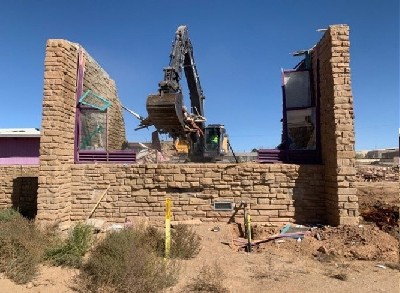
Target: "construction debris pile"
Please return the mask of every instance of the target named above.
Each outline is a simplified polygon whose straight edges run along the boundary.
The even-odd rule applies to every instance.
[[[395,206],[386,204],[379,201],[372,206],[364,206],[360,209],[362,210],[361,215],[365,221],[373,222],[382,230],[386,232],[394,235],[399,233],[399,208]]]
[[[374,166],[368,165],[370,166],[358,166],[357,168],[357,172],[356,176],[358,181],[372,182],[383,181],[390,181],[394,182],[399,180],[399,168],[397,167],[386,167]]]
[[[284,231],[286,226],[281,229],[277,227],[259,226],[255,227],[254,232],[254,236],[256,240],[252,240],[253,251],[259,252],[279,250],[286,250],[295,251],[299,253],[316,257],[317,259],[326,261],[333,258],[347,258],[351,259],[395,262],[399,262],[399,240],[381,230],[377,227],[373,225],[345,226],[335,227],[326,226],[310,227],[293,224],[288,231]],[[230,246],[240,250],[244,250],[246,240],[240,234],[232,237],[240,237],[234,238]]]

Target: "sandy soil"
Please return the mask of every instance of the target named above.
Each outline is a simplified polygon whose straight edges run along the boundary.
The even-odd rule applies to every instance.
[[[399,239],[394,235],[383,232],[373,224],[364,223],[360,226],[339,228],[325,227],[314,229],[301,241],[286,238],[261,244],[251,253],[247,253],[232,244],[232,240],[239,237],[236,224],[230,225],[223,223],[205,223],[193,227],[202,238],[202,250],[196,258],[180,262],[180,279],[178,285],[165,291],[171,293],[182,292],[193,277],[197,276],[204,265],[212,267],[218,264],[224,273],[214,277],[222,279],[225,287],[232,293],[239,292],[319,292],[396,292],[400,292]],[[70,293],[75,292],[69,287],[74,283],[73,278],[78,272],[73,270],[42,266],[40,275],[34,281],[26,285],[17,285],[0,275],[0,292],[29,292],[36,293],[59,292]],[[379,201],[392,206],[400,206],[398,182],[359,182],[358,192],[361,209],[370,207]],[[280,227],[275,228],[258,226],[256,235],[261,238],[278,231]],[[215,226],[220,227],[218,232],[211,231]]]

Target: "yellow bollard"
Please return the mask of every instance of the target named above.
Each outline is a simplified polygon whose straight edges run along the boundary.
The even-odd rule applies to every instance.
[[[170,257],[171,237],[171,214],[172,202],[170,198],[167,198],[166,201],[166,208],[165,227],[165,258],[169,258]]]
[[[248,252],[251,252],[251,242],[252,238],[251,227],[251,219],[250,214],[247,214],[246,222],[247,226],[247,232],[248,248]]]

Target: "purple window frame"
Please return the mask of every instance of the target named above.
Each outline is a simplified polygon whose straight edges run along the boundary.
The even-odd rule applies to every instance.
[[[77,65],[76,95],[76,102],[74,142],[74,162],[77,163],[102,162],[123,163],[136,163],[136,153],[133,151],[108,151],[108,124],[106,128],[107,142],[107,148],[105,151],[87,150],[79,150],[81,124],[80,123],[80,109],[94,109],[94,108],[80,104],[79,100],[83,93],[83,82],[84,78],[85,64],[83,56],[83,50],[81,47],[78,52]],[[106,118],[108,123],[108,116]],[[108,113],[106,111],[106,116]]]

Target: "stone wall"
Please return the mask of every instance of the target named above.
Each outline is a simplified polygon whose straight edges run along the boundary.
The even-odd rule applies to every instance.
[[[68,222],[70,218],[71,208],[71,190],[72,174],[71,168],[74,163],[75,118],[77,102],[76,92],[77,72],[79,45],[65,40],[54,40],[48,40],[46,46],[43,107],[41,133],[39,182],[38,199],[38,220]],[[108,144],[111,149],[121,149],[122,144],[125,140],[125,133],[122,112],[116,93],[115,84],[94,60],[84,50],[84,57],[86,65],[84,84],[84,89],[91,89],[97,94],[111,100],[112,104],[108,114]]]
[[[93,215],[94,217],[117,222],[122,222],[127,218],[141,218],[146,217],[150,221],[159,222],[163,221],[165,213],[165,198],[170,197],[173,201],[173,220],[180,220],[199,219],[203,221],[227,221],[233,212],[217,212],[213,210],[212,205],[214,201],[232,201],[239,205],[242,200],[248,202],[253,222],[272,223],[276,224],[289,222],[310,223],[325,223],[324,183],[322,171],[323,167],[319,166],[240,164],[236,165],[218,164],[167,164],[127,165],[81,164],[72,166],[72,201],[71,220],[82,220],[88,217],[92,209],[103,193],[109,187],[108,191]]]
[[[83,86],[84,92],[89,89],[94,93],[110,101],[111,105],[107,110],[107,150],[121,150],[124,142],[126,142],[125,127],[121,104],[118,97],[115,83],[93,58],[85,51],[84,53],[85,63],[85,70]]]
[[[289,222],[307,223],[312,222],[335,224],[358,224],[358,206],[356,193],[353,113],[349,63],[349,39],[347,26],[339,25],[330,27],[312,52],[315,92],[319,101],[321,138],[322,166],[277,164],[272,165],[250,164],[195,164],[181,165],[165,164],[131,165],[109,164],[74,164],[74,135],[76,100],[75,95],[78,45],[62,40],[49,40],[46,50],[42,132],[40,158],[38,206],[38,220],[67,222],[86,219],[104,191],[109,188],[93,217],[122,222],[127,218],[146,217],[151,221],[159,222],[163,219],[165,197],[172,197],[174,204],[173,213],[175,221],[196,218],[206,221],[217,220],[227,220],[231,213],[214,211],[211,205],[216,200],[229,200],[238,203],[243,200],[248,202],[254,222],[284,223]],[[115,107],[109,121],[109,148],[118,148],[123,141],[116,133],[122,133],[123,120],[114,84],[96,62],[85,53],[87,66],[84,87],[110,100]]]
[[[46,45],[45,67],[44,80],[44,92],[41,133],[38,202],[38,220],[59,221],[63,222],[68,221],[70,217],[71,177],[71,167],[74,162],[74,140],[76,99],[75,95],[76,89],[77,55],[78,49],[78,45],[64,40],[49,40]]]
[[[355,143],[353,104],[350,75],[349,30],[348,25],[331,25],[312,52],[315,92],[319,102],[320,116],[322,162],[324,166],[325,182],[325,196],[328,221],[331,225],[346,224],[358,224],[358,200],[354,183],[356,178],[354,141]]]
[[[23,215],[33,218],[36,214],[37,208],[36,204],[37,196],[39,166],[21,165],[5,166],[6,165],[0,167],[0,208],[14,208],[20,210]]]

